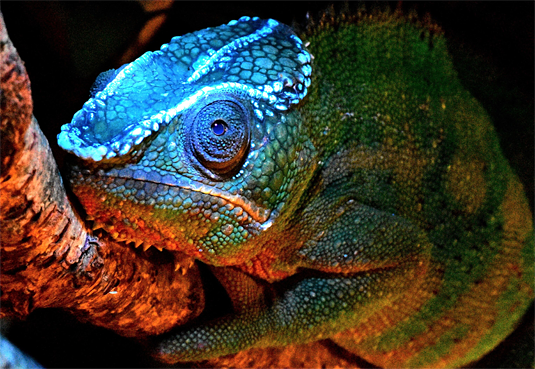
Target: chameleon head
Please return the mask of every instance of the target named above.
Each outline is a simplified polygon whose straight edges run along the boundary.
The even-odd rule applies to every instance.
[[[311,56],[290,28],[273,20],[243,17],[237,21],[174,38],[155,52],[147,52],[138,59],[116,70],[102,73],[92,87],[92,96],[58,135],[58,144],[81,159],[73,167],[70,182],[91,220],[120,240],[181,251],[216,265],[228,265],[241,262],[257,252],[250,241],[270,227],[288,201],[293,185],[303,173],[313,148],[305,136],[300,133],[301,116],[295,107],[306,96],[311,80]]]

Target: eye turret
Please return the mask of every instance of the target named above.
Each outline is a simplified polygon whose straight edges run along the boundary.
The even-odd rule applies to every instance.
[[[218,175],[224,175],[236,171],[243,160],[249,148],[250,142],[250,115],[241,103],[230,97],[210,101],[194,111],[188,116],[189,129],[188,140],[191,151],[202,166]]]

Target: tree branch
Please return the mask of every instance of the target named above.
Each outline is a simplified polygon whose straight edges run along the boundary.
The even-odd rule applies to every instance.
[[[84,321],[111,329],[123,335],[137,337],[162,333],[197,316],[203,308],[204,300],[198,272],[192,259],[155,251],[144,254],[122,244],[117,243],[100,234],[92,234],[69,201],[49,145],[32,114],[32,105],[30,83],[23,64],[9,38],[0,13],[0,40],[1,80],[0,85],[2,118],[0,126],[1,142],[0,204],[1,276],[0,282],[2,307],[0,317],[12,317],[23,318],[36,308],[57,307],[67,309]]]

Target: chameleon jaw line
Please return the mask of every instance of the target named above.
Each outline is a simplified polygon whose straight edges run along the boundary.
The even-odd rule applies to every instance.
[[[137,170],[133,171],[129,169],[112,169],[103,176],[114,179],[120,179],[131,180],[161,184],[172,187],[177,187],[223,199],[233,205],[241,208],[250,216],[264,228],[268,228],[272,222],[270,220],[271,210],[258,206],[251,201],[238,194],[233,194],[228,192],[184,177],[176,178],[170,175],[166,175],[162,176],[154,172],[148,173],[142,170]]]

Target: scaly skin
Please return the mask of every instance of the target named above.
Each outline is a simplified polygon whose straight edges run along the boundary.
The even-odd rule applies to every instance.
[[[233,301],[234,314],[159,338],[154,354],[168,362],[208,359],[251,348],[294,344],[329,338],[376,365],[402,367],[459,367],[481,357],[509,334],[533,298],[533,237],[531,216],[522,188],[500,151],[498,141],[485,110],[459,83],[440,30],[397,15],[373,14],[346,21],[322,22],[305,35],[306,49],[286,26],[270,21],[244,19],[213,30],[207,29],[175,39],[158,54],[147,54],[120,71],[104,74],[95,84],[92,97],[58,137],[60,145],[83,159],[73,170],[71,185],[91,218],[119,240],[185,252],[210,265]]]

